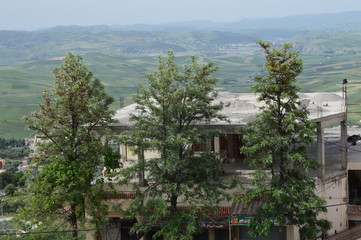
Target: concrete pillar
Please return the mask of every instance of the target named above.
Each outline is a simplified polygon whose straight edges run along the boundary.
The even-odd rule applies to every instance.
[[[86,236],[86,240],[96,240],[97,238],[96,237],[96,233],[98,232],[94,231],[87,231]]]
[[[347,123],[346,121],[342,121],[341,124],[341,164],[342,170],[346,170],[347,168]]]
[[[221,137],[218,136],[214,137],[214,151],[220,158],[220,138]]]
[[[318,122],[317,125],[317,150],[318,154],[317,155],[317,159],[320,164],[322,164],[322,166],[319,171],[318,177],[320,178],[324,178],[325,176],[325,153],[324,134],[324,126],[320,123],[322,122]]]
[[[127,149],[126,145],[122,145],[122,143],[119,147],[121,159],[121,161],[125,162],[127,159]]]
[[[232,228],[232,232],[230,237],[232,240],[236,240],[240,239],[240,226],[233,226]]]
[[[212,150],[212,139],[208,138],[206,140],[206,152],[211,152]]]
[[[299,228],[293,225],[288,225],[290,226],[286,226],[286,232],[287,240],[298,240],[299,238]]]
[[[215,229],[208,229],[208,240],[216,240],[215,237]]]

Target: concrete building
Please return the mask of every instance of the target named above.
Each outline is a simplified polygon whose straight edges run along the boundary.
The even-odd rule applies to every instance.
[[[304,105],[310,112],[309,118],[317,124],[317,138],[314,145],[310,147],[309,152],[311,158],[317,159],[324,167],[318,171],[310,173],[317,181],[316,193],[327,201],[327,212],[322,216],[332,222],[332,227],[327,233],[328,238],[336,239],[343,234],[350,233],[349,228],[361,222],[361,200],[361,164],[360,157],[361,147],[347,142],[347,119],[345,103],[342,93],[300,93],[299,95]],[[221,130],[226,136],[208,139],[206,149],[219,154],[224,170],[225,175],[238,177],[245,184],[250,183],[250,175],[254,170],[245,164],[239,151],[241,144],[239,127],[244,126],[256,116],[262,103],[256,101],[257,95],[250,93],[235,93],[221,92],[216,100],[224,103],[222,114],[227,116],[230,121],[217,121],[198,124],[198,127],[205,131],[216,129]],[[240,203],[226,202],[220,206],[216,217],[223,218],[225,221],[213,222],[203,227],[208,230],[196,239],[207,239],[211,240],[220,239],[251,239],[247,234],[247,225],[229,226],[231,215],[240,215]],[[108,201],[110,208],[108,215],[119,228],[107,233],[103,232],[98,238],[88,236],[88,239],[104,239],[107,234],[119,237],[111,239],[133,239],[126,234],[124,226],[132,225],[131,220],[125,220],[120,216],[118,206],[126,207],[127,203],[136,196],[128,186],[116,186],[117,194],[113,194]],[[130,105],[117,111],[115,118],[120,122],[111,126],[114,132],[119,133],[132,130],[132,124],[128,118],[130,113],[134,113],[135,105]],[[284,227],[278,227],[272,230],[268,239],[282,239],[295,240],[299,239],[298,229],[294,225]],[[139,158],[126,146],[120,146],[121,160],[124,165],[130,165]],[[155,151],[144,151],[145,160],[158,156]],[[148,177],[144,173],[141,178],[134,181],[142,182]],[[239,190],[234,190],[233,194],[237,194]],[[331,125],[332,129],[325,129]],[[231,230],[231,237],[228,235]]]

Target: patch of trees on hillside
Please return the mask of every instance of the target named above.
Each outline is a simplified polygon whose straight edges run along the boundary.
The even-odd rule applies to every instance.
[[[23,158],[23,157],[28,156],[31,151],[26,144],[24,139],[10,139],[0,138],[0,158],[8,158],[12,159]]]

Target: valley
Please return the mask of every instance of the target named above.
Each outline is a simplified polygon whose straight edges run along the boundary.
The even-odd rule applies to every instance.
[[[7,138],[18,138],[27,137],[32,134],[26,130],[21,117],[37,109],[37,105],[41,100],[42,90],[52,86],[54,82],[53,69],[61,64],[63,56],[70,52],[81,55],[89,69],[103,82],[108,93],[116,99],[112,107],[114,110],[120,107],[119,99],[124,97],[126,105],[132,102],[131,95],[137,91],[137,86],[146,82],[146,74],[154,70],[158,55],[164,55],[170,49],[174,50],[178,64],[185,65],[191,55],[197,56],[200,61],[212,61],[220,68],[215,75],[219,80],[217,87],[220,91],[249,92],[253,82],[251,77],[255,74],[261,74],[264,61],[263,54],[255,43],[257,39],[273,42],[275,46],[291,41],[295,50],[300,51],[304,66],[303,71],[297,80],[302,92],[342,91],[342,79],[348,79],[348,97],[351,111],[358,112],[361,102],[361,30],[356,28],[344,30],[336,29],[293,29],[289,28],[279,29],[235,29],[222,27],[226,30],[208,28],[204,30],[179,27],[167,28],[154,30],[114,29],[95,27],[64,27],[32,32],[16,31],[0,31],[0,136]],[[354,113],[349,115],[349,125],[360,126],[361,113]]]

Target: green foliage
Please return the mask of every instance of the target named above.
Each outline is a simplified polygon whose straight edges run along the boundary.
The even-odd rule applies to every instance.
[[[20,171],[18,171],[14,173],[13,184],[16,186],[21,187],[25,186],[26,177],[24,173]]]
[[[3,188],[9,184],[13,183],[14,179],[14,173],[10,171],[11,172],[4,172],[0,174],[0,185],[1,189],[5,189]]]
[[[16,212],[19,207],[23,207],[25,205],[26,199],[26,194],[24,194],[20,189],[16,191],[15,192],[13,196],[8,195],[3,197],[2,199],[4,200],[3,202],[3,206],[4,214],[7,214],[13,216]]]
[[[4,189],[5,194],[13,196],[16,190],[16,186],[13,184],[8,184]]]
[[[28,156],[31,151],[25,144],[25,140],[23,139],[10,139],[0,138],[0,158],[6,158],[15,159],[22,158],[26,156]]]
[[[29,155],[30,152],[31,154],[31,150],[27,147],[10,147],[8,148],[0,149],[0,156],[1,158],[16,159],[22,158]]]
[[[10,139],[0,138],[0,149],[2,149],[8,147],[24,147],[25,145],[25,140],[23,139]]]
[[[25,185],[25,177],[23,172],[22,172],[7,171],[0,174],[0,189],[2,189],[9,184],[12,184],[17,187],[21,187]]]
[[[119,160],[121,156],[120,156],[119,152],[114,151],[111,147],[112,146],[106,145],[104,148],[104,154],[103,152],[104,158],[104,165],[108,167],[107,168],[108,173],[112,170],[119,168],[120,166]]]
[[[0,236],[0,240],[10,240],[14,239],[25,240],[67,240],[72,239],[72,232],[61,228],[60,226],[46,226],[40,222],[37,224],[32,224],[29,222],[20,221],[18,222],[10,221],[10,225],[8,230],[2,232],[6,234],[12,234],[7,236]],[[79,239],[84,240],[85,238],[85,232],[79,232]],[[14,234],[14,232],[18,233],[20,234]],[[15,227],[17,228],[15,231]]]
[[[43,91],[43,103],[39,105],[40,110],[31,114],[31,116],[25,117],[28,127],[45,138],[39,145],[39,156],[33,161],[40,170],[29,188],[30,194],[25,207],[21,209],[19,217],[28,220],[32,223],[41,222],[46,226],[50,226],[54,224],[67,228],[78,229],[78,223],[85,224],[85,213],[92,217],[93,224],[100,224],[103,219],[104,206],[101,202],[105,197],[101,178],[95,181],[94,176],[97,166],[101,164],[105,146],[102,142],[103,135],[107,133],[107,125],[112,122],[111,117],[113,113],[108,107],[114,100],[106,94],[103,86],[83,64],[81,57],[68,54],[62,66],[55,69],[55,88]],[[73,239],[77,239],[77,232],[73,232]]]
[[[199,229],[196,221],[206,216],[209,209],[215,207],[226,197],[225,190],[231,185],[221,178],[222,169],[219,161],[213,153],[195,153],[190,147],[191,143],[205,144],[204,139],[195,124],[212,119],[225,119],[217,112],[222,109],[222,104],[212,104],[212,100],[216,97],[216,92],[213,88],[217,80],[212,74],[218,69],[211,63],[199,64],[193,56],[190,63],[184,67],[184,71],[180,72],[174,61],[174,53],[170,51],[165,59],[159,57],[158,66],[154,73],[147,75],[149,85],[148,89],[141,87],[133,99],[137,105],[137,113],[132,115],[131,119],[134,123],[134,129],[123,137],[123,141],[127,144],[135,147],[135,151],[141,156],[144,149],[151,149],[159,152],[160,157],[155,158],[144,161],[140,160],[136,166],[127,170],[128,179],[133,179],[138,176],[139,172],[146,172],[148,185],[141,189],[136,184],[137,197],[130,205],[128,213],[131,217],[138,217],[138,223],[133,230],[141,233],[147,232],[153,224],[161,226],[156,236],[164,236],[172,240],[181,239],[190,239]]]
[[[279,50],[272,48],[270,43],[258,42],[265,53],[266,58],[265,69],[266,77],[259,76],[255,77],[256,83],[252,89],[259,94],[258,100],[265,103],[261,113],[257,117],[257,119],[249,123],[245,137],[246,146],[241,148],[241,152],[247,155],[247,160],[249,164],[260,169],[254,176],[253,183],[255,188],[249,190],[243,200],[250,202],[265,198],[257,216],[251,220],[251,235],[265,235],[273,224],[272,219],[276,219],[281,225],[289,224],[299,226],[302,238],[311,240],[319,231],[329,229],[330,225],[328,221],[317,219],[318,214],[327,210],[321,207],[326,202],[315,194],[315,180],[307,175],[307,171],[321,166],[315,161],[311,160],[307,157],[307,148],[313,141],[315,134],[315,124],[308,117],[308,111],[303,108],[297,94],[299,88],[295,85],[296,77],[302,72],[302,61],[298,52],[291,52],[291,44],[286,44]]]

